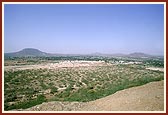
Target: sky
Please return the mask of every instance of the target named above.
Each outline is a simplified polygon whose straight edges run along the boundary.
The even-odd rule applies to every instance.
[[[102,53],[110,54],[121,53],[127,54],[135,52],[140,52],[149,54],[160,55],[164,54],[164,4],[5,4],[4,11],[4,53],[15,52],[21,50],[25,48],[35,48],[48,53],[76,54],[88,54],[97,52]]]

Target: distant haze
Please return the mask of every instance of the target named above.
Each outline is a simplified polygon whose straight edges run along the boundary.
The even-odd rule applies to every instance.
[[[164,55],[164,4],[144,4],[138,5],[134,4],[130,5],[126,4],[121,5],[115,4],[93,5],[81,5],[77,4],[75,5],[71,4],[67,5],[52,4],[44,5],[35,5],[31,4],[27,5],[22,4],[18,5],[14,4],[6,4],[4,12],[4,47],[5,53],[19,51],[25,48],[35,48],[45,52],[51,53],[74,54],[86,54],[98,52],[108,54],[121,53],[128,54],[134,52],[141,52],[149,54],[160,55]]]

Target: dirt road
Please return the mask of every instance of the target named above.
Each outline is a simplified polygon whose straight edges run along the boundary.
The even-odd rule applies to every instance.
[[[157,82],[152,82],[145,85],[131,88],[116,92],[116,93],[111,95],[94,101],[86,102],[50,102],[41,104],[25,110],[28,111],[163,111],[164,109],[164,81],[159,81]]]

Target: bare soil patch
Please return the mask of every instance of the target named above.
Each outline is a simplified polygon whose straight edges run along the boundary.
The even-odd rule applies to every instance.
[[[44,64],[28,65],[21,65],[17,66],[19,65],[13,66],[5,66],[5,70],[19,70],[34,69],[41,69],[39,68],[44,69],[55,69],[60,68],[75,67],[86,67],[99,66],[108,65],[103,61],[60,61],[57,63],[48,63]]]
[[[150,68],[145,68],[151,70],[160,71],[164,72],[164,68],[160,68],[152,67],[148,67]]]

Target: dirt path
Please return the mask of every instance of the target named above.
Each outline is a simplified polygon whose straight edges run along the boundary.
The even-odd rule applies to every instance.
[[[41,104],[25,110],[28,111],[163,111],[164,109],[164,81],[159,81],[157,82],[152,82],[145,85],[131,88],[116,92],[115,94],[93,101],[80,103],[78,102],[50,102]]]

